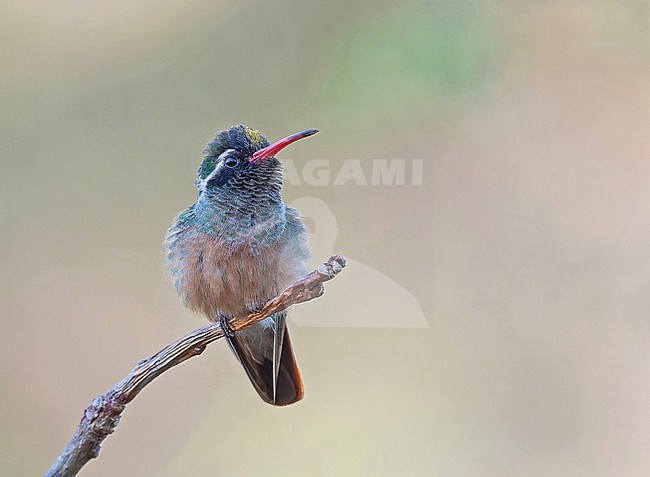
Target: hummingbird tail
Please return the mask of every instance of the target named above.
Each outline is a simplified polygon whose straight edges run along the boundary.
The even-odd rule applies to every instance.
[[[286,313],[281,313],[239,332],[227,338],[231,348],[243,366],[255,389],[265,402],[277,406],[283,406],[295,403],[303,398],[304,392],[301,374],[296,361],[286,321]]]

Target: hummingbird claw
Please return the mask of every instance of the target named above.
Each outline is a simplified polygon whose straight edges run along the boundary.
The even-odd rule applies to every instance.
[[[235,330],[232,329],[229,324],[229,318],[224,315],[219,315],[219,323],[223,333],[227,338],[233,338],[235,334]]]

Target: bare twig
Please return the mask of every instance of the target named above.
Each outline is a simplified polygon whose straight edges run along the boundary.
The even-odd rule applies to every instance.
[[[164,372],[188,359],[201,354],[208,344],[224,336],[219,325],[214,323],[193,331],[170,344],[150,358],[140,361],[127,377],[106,393],[95,398],[85,410],[76,432],[69,444],[45,475],[47,477],[64,477],[75,476],[89,460],[98,456],[102,442],[117,426],[125,406],[135,398],[143,388]],[[321,296],[324,292],[323,283],[335,277],[345,267],[346,261],[340,254],[331,257],[316,270],[284,291],[261,308],[245,317],[232,320],[230,325],[233,330],[238,331],[252,325],[273,314],[281,311],[292,305],[308,301]]]

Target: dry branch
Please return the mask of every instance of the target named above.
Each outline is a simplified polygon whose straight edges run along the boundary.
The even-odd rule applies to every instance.
[[[143,388],[164,372],[194,356],[200,355],[208,344],[224,336],[219,325],[214,323],[193,331],[170,344],[150,358],[140,361],[127,377],[106,393],[95,398],[85,410],[76,432],[69,444],[45,475],[47,477],[74,477],[89,460],[98,456],[102,442],[117,426],[125,406],[135,398]],[[229,325],[235,332],[252,325],[273,314],[281,311],[292,305],[308,301],[321,296],[324,292],[323,283],[335,277],[346,265],[345,259],[339,255],[334,255],[307,276],[294,284],[259,309],[242,318],[233,319]]]

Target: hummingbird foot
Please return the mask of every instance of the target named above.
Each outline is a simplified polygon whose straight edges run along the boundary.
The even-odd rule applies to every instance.
[[[229,338],[233,338],[235,335],[235,330],[232,329],[229,323],[229,319],[227,316],[223,315],[219,315],[219,323],[223,333],[225,337]]]

